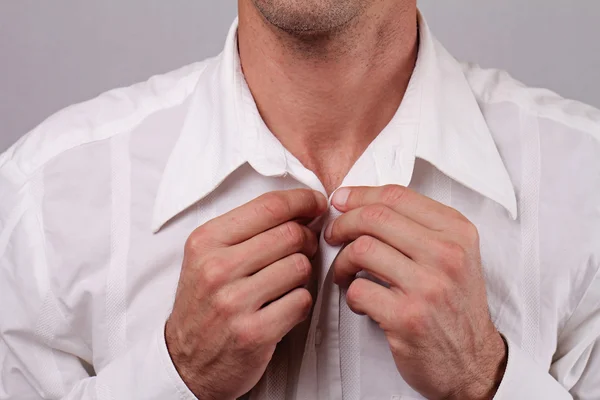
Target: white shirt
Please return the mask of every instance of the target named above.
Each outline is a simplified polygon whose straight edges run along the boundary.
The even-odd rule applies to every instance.
[[[179,377],[166,350],[163,327],[172,307],[186,238],[194,228],[268,191],[303,187],[325,191],[319,180],[279,143],[262,122],[240,69],[234,23],[223,54],[127,88],[113,90],[89,102],[70,107],[49,118],[0,157],[0,399],[186,400],[195,398]],[[495,399],[600,400],[600,111],[543,90],[526,88],[503,72],[459,64],[433,37],[422,19],[418,62],[405,97],[395,117],[352,168],[341,186],[402,184],[463,212],[478,228],[492,320],[509,342],[508,367]],[[306,344],[295,342],[268,372],[252,394],[253,399],[343,400],[423,399],[400,378],[382,331],[368,317],[352,314],[337,286],[331,284],[329,268],[339,250],[321,239],[317,272],[322,278]]]

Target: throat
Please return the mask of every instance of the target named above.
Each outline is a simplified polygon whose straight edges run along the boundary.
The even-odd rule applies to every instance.
[[[329,197],[335,190],[341,186],[345,178],[364,151],[366,146],[362,148],[342,149],[332,146],[317,153],[299,152],[296,156],[303,165],[306,168],[313,172],[317,177],[325,189]]]
[[[390,1],[373,2],[346,26],[330,35],[320,35],[317,40],[303,40],[268,23],[260,12],[247,1],[240,1],[238,36],[238,47],[242,71],[261,117],[268,128],[287,150],[318,177],[329,194],[336,189],[368,146],[391,121],[402,101],[416,63],[418,46],[416,1]]]
[[[345,176],[347,175],[347,172],[345,173],[337,171],[333,171],[331,172],[322,174],[319,178],[323,185],[329,198],[335,190],[341,186]]]

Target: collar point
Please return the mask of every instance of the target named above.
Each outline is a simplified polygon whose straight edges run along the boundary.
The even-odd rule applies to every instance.
[[[151,225],[151,230],[153,234],[155,234],[159,232],[164,225],[164,222],[161,221],[157,219],[154,219]]]
[[[518,218],[518,210],[517,206],[516,201],[514,198],[511,202],[510,206],[507,209],[509,213],[510,218],[514,221],[516,221]]]
[[[510,187],[506,189],[503,195],[496,197],[496,202],[502,206],[506,211],[512,221],[517,221],[519,217],[519,209],[516,196],[516,194],[511,185]]]

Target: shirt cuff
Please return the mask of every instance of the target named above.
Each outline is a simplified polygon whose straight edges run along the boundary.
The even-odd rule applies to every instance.
[[[198,400],[182,380],[175,367],[168,352],[164,335],[164,326],[149,337],[136,343],[128,352],[112,362],[97,375],[97,390],[108,389],[115,399],[173,400]]]
[[[507,338],[505,338],[508,344],[508,355],[507,366],[502,381],[493,400],[529,400],[533,399],[556,400],[572,400],[573,398],[566,389],[562,386],[546,371],[539,365],[525,352]]]

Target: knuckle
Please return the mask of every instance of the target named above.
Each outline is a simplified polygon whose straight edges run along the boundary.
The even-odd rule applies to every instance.
[[[272,192],[262,195],[257,212],[260,216],[261,215],[265,214],[273,218],[278,219],[290,213],[290,206],[283,196],[277,193]]]
[[[364,235],[366,236],[361,236],[352,243],[349,247],[351,251],[350,257],[356,259],[360,259],[374,250],[375,244],[375,240],[373,237]]]
[[[389,209],[385,206],[381,204],[375,204],[364,207],[361,211],[360,216],[361,222],[365,224],[381,224],[386,222],[389,218]]]
[[[346,294],[346,302],[350,308],[355,309],[363,295],[364,290],[361,279],[356,279],[349,287]]]
[[[229,290],[222,290],[216,294],[214,302],[214,306],[217,312],[221,315],[226,316],[230,316],[235,314],[238,310],[240,306],[241,302],[239,296],[236,292]]]
[[[397,185],[385,185],[382,190],[382,199],[385,204],[398,204],[402,201],[405,196],[407,192],[407,188]]]
[[[304,244],[303,249],[304,254],[305,254],[311,258],[315,256],[317,254],[319,247],[319,240],[316,234],[309,232],[307,236],[306,241]],[[307,228],[305,228],[305,232]]]
[[[206,228],[202,226],[196,229],[186,240],[184,248],[186,253],[193,254],[197,254],[204,246],[204,240]]]
[[[407,353],[407,347],[402,340],[396,339],[398,338],[391,336],[388,341],[392,354],[399,355],[406,357]]]
[[[427,321],[427,312],[426,308],[418,303],[415,303],[408,307],[403,314],[402,317],[403,318],[402,323],[403,329],[411,334],[416,336],[420,336],[424,335],[427,329],[428,322]]]
[[[465,243],[470,246],[475,245],[479,243],[479,232],[476,226],[463,214],[459,211],[455,209],[450,209],[450,212],[453,214],[457,233],[465,239]]]
[[[313,302],[312,296],[308,290],[303,289],[299,291],[297,303],[298,308],[303,318],[310,313],[312,308]]]
[[[421,293],[424,300],[431,303],[436,303],[439,298],[439,292],[437,288],[433,285],[429,285],[421,290]]]
[[[319,204],[319,203],[312,190],[302,189],[301,189],[297,191],[297,196],[300,203],[301,204],[308,209],[314,209],[318,208]]]
[[[463,229],[463,234],[467,241],[467,244],[471,246],[478,246],[479,241],[480,237],[479,236],[479,232],[477,228],[474,224],[467,220]]]
[[[277,347],[277,343],[266,344],[267,342],[259,344],[261,345],[254,347],[252,354],[253,360],[254,358],[259,365],[267,365],[272,359],[275,351]]]
[[[243,320],[233,325],[232,331],[237,348],[250,350],[255,348],[261,344],[262,340],[261,329],[254,324],[247,320]]]
[[[448,290],[448,286],[441,280],[436,280],[435,282],[427,286],[423,290],[423,297],[426,302],[433,304],[438,303],[444,299],[445,299]]]
[[[449,211],[450,209],[451,215],[449,216],[453,217],[454,220],[460,224],[463,223],[468,223],[470,222],[466,216],[455,208],[448,207]]]
[[[462,212],[461,212],[457,209],[451,206],[446,204],[442,204],[443,206],[444,214],[445,214],[447,218],[451,219],[452,221],[459,222],[466,220],[466,218]]]
[[[297,249],[301,248],[305,241],[306,237],[304,230],[298,223],[294,222],[289,222],[281,226],[280,234],[292,249]]]
[[[312,272],[312,266],[308,257],[303,254],[297,253],[290,256],[291,260],[296,269],[297,274],[303,279],[309,278]]]
[[[201,275],[201,280],[204,285],[208,288],[213,290],[217,289],[221,287],[227,282],[229,274],[228,272],[229,268],[228,263],[224,259],[215,257],[214,256],[204,264]]]
[[[442,241],[438,242],[436,254],[437,256],[437,260],[441,267],[452,270],[457,269],[461,269],[466,263],[467,256],[465,251],[462,246],[454,242],[448,241]]]

